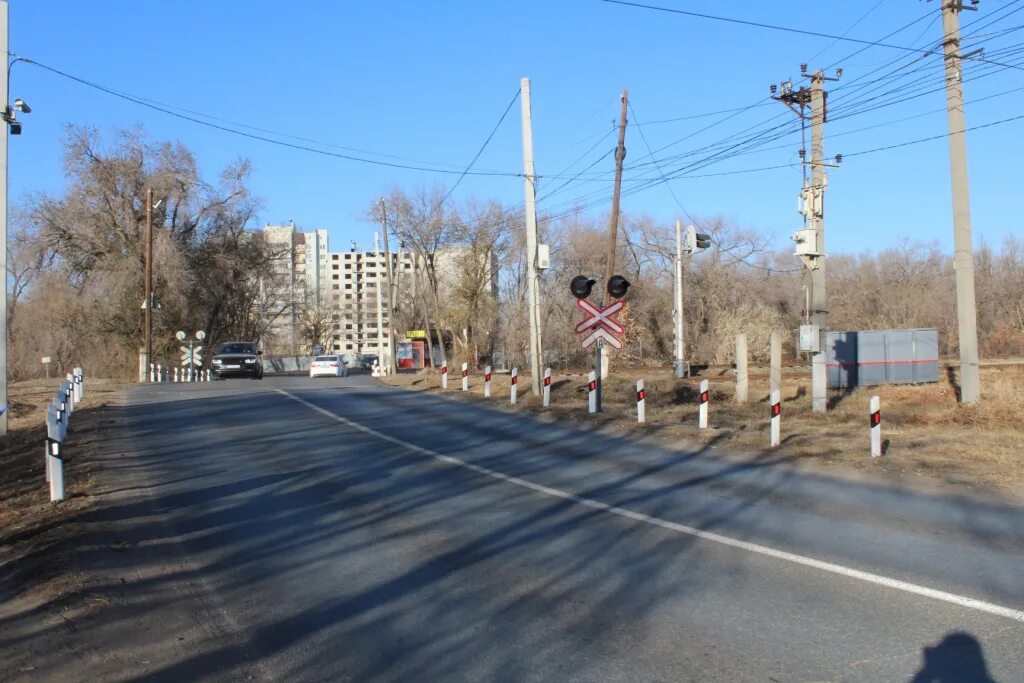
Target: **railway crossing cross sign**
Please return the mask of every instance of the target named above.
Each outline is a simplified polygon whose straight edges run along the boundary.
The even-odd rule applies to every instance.
[[[618,300],[602,308],[595,305],[585,298],[577,298],[577,306],[587,314],[586,318],[576,326],[576,332],[587,335],[581,341],[582,348],[586,349],[600,341],[604,342],[620,351],[623,347],[623,343],[617,335],[623,335],[625,331],[624,327],[615,319],[615,315],[625,308],[625,301]]]
[[[202,356],[201,354],[202,346],[194,346],[181,346],[178,348],[182,351],[181,361],[181,365],[186,366],[193,365],[198,366],[202,366]]]

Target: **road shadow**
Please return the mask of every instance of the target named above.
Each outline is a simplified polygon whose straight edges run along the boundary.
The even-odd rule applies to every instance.
[[[977,639],[970,634],[963,632],[954,632],[947,635],[937,644],[923,649],[923,667],[911,678],[911,683],[995,683],[994,679],[990,676],[981,645]]]

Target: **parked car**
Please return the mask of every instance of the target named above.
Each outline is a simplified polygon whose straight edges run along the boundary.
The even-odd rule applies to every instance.
[[[344,360],[338,355],[321,355],[315,357],[310,366],[309,373],[310,378],[326,376],[337,377],[346,377],[348,374],[348,367]]]
[[[211,363],[212,374],[215,379],[221,379],[231,376],[246,376],[255,379],[263,379],[262,352],[254,342],[235,341],[221,344],[213,356]]]

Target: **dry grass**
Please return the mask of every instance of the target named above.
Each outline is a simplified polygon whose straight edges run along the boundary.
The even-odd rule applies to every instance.
[[[784,368],[783,379],[782,448],[806,465],[878,470],[897,478],[922,474],[960,485],[994,487],[1024,498],[1024,366],[1006,365],[982,368],[983,403],[976,407],[965,407],[956,402],[955,369],[948,369],[941,383],[863,388],[833,398],[833,407],[825,416],[811,411],[809,375],[801,368]],[[730,368],[711,368],[698,378],[676,379],[668,369],[626,370],[614,373],[604,382],[602,414],[588,415],[585,373],[554,375],[552,383],[552,407],[546,410],[530,392],[530,376],[519,375],[519,405],[509,406],[509,376],[494,375],[492,404],[499,407],[566,420],[599,424],[606,429],[692,444],[713,442],[749,451],[767,450],[769,443],[768,377],[766,368],[751,369],[749,383],[749,402],[736,404],[734,376]],[[868,402],[872,394],[881,397],[885,457],[869,457]],[[440,391],[437,375],[431,371],[386,378],[388,383],[416,390]],[[709,430],[697,428],[698,387],[701,378],[710,380]],[[635,409],[635,380],[644,378],[647,395],[647,423],[637,425]],[[482,375],[474,375],[467,400],[482,400]],[[461,396],[459,376],[449,379],[448,395]]]
[[[10,412],[7,436],[0,439],[0,520],[0,565],[19,558],[31,558],[31,562],[19,564],[19,573],[29,585],[21,588],[35,591],[62,592],[75,577],[64,576],[62,553],[52,549],[63,548],[62,541],[76,533],[74,522],[92,503],[92,464],[89,455],[96,446],[94,442],[102,436],[103,416],[124,385],[113,381],[87,378],[85,398],[71,417],[70,429],[65,446],[65,500],[59,504],[49,502],[49,489],[44,477],[44,455],[46,407],[56,393],[60,380],[34,380],[9,384],[8,396]]]

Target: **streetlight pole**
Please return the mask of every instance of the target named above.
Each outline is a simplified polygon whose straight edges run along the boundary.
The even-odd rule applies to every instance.
[[[7,342],[8,338],[7,321],[7,242],[8,230],[7,226],[8,182],[8,126],[5,120],[0,136],[0,235],[3,247],[0,251],[0,272],[3,280],[2,293],[0,297],[0,436],[8,434],[8,391]],[[6,120],[6,110],[9,100],[8,3],[4,0],[0,0],[0,52],[4,57],[3,67],[0,71],[0,91],[4,98],[2,103]]]

